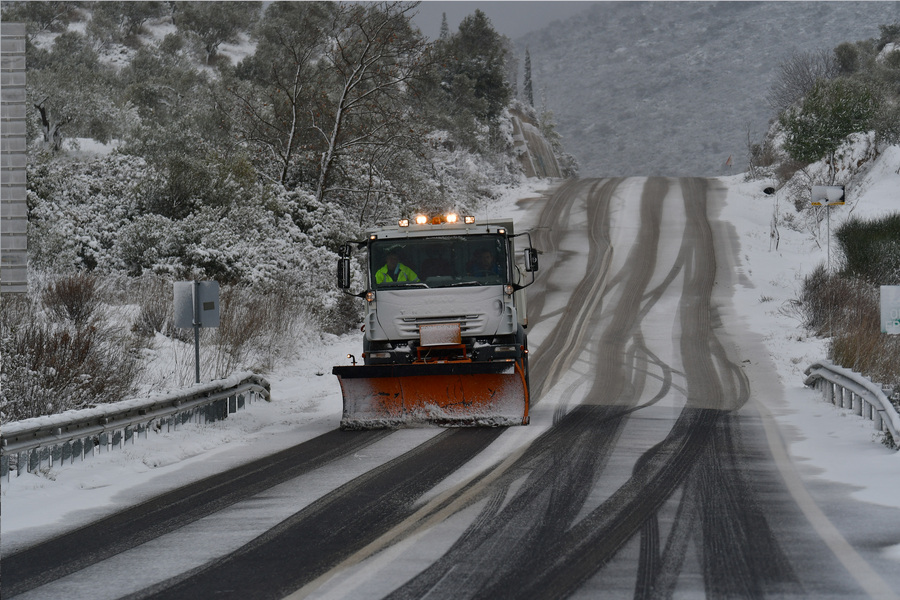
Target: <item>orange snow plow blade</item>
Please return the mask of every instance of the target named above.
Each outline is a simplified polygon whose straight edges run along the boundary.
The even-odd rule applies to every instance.
[[[465,362],[393,365],[337,366],[332,370],[340,382],[343,398],[342,429],[367,429],[397,427],[409,424],[432,424],[461,427],[482,426],[504,426],[528,424],[528,393],[522,368],[517,361]]]

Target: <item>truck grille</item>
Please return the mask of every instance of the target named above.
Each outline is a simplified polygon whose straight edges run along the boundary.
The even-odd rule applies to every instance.
[[[484,315],[474,315],[453,316],[435,317],[398,317],[395,322],[398,330],[405,338],[419,337],[419,327],[422,325],[458,323],[460,327],[460,332],[463,337],[481,334],[484,330],[486,320]]]

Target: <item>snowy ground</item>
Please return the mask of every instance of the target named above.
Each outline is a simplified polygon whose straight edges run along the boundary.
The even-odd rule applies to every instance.
[[[333,364],[346,364],[348,353],[359,354],[361,345],[359,333],[333,339],[323,347],[312,349],[267,377],[272,385],[272,402],[258,402],[224,422],[203,427],[187,426],[176,432],[156,434],[116,452],[99,454],[82,463],[2,481],[2,537],[4,553],[85,523],[113,510],[233,466],[290,446],[335,428],[340,418],[341,403],[337,380],[329,373]],[[778,201],[780,212],[793,210],[784,199],[762,193],[769,181],[745,182],[743,174],[720,180],[729,190],[719,218],[732,224],[740,246],[738,272],[727,328],[741,348],[741,337],[762,339],[781,380],[771,383],[781,390],[764,407],[773,416],[788,450],[804,475],[855,487],[854,497],[863,502],[900,508],[900,453],[889,450],[877,441],[871,423],[821,401],[817,393],[802,386],[803,371],[811,362],[825,357],[825,341],[809,337],[784,307],[797,295],[803,275],[825,260],[824,230],[818,244],[810,232],[797,232],[781,226],[777,251],[770,239],[770,222]],[[856,197],[848,196],[848,206],[832,210],[832,228],[850,213],[868,218],[899,210],[900,147],[894,147],[880,158]],[[490,211],[510,215],[523,224],[535,217],[522,211],[533,203],[516,204],[516,199],[535,196],[547,182],[533,182],[508,192]],[[894,548],[890,554],[900,561],[900,548]]]

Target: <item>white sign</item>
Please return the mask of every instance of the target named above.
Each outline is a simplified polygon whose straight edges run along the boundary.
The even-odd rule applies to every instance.
[[[880,286],[881,312],[881,332],[889,334],[900,334],[900,286]]]
[[[175,327],[182,328],[191,328],[195,326],[210,328],[218,327],[220,318],[219,311],[219,284],[215,281],[187,281],[185,282],[174,282],[174,315]]]
[[[812,187],[811,198],[811,204],[814,206],[822,206],[843,205],[845,202],[845,188],[843,185],[831,186],[818,185]]]

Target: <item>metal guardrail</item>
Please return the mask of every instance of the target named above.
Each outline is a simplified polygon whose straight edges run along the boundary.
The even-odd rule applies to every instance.
[[[876,431],[888,431],[893,439],[895,447],[900,444],[900,415],[889,399],[893,391],[872,382],[862,375],[846,368],[838,366],[826,361],[812,363],[805,371],[806,377],[804,385],[814,387],[822,392],[825,400],[837,406],[852,410],[858,415],[873,421]]]
[[[96,451],[118,448],[142,434],[146,437],[150,429],[171,429],[195,420],[206,423],[224,419],[257,397],[270,398],[270,384],[261,376],[247,371],[222,380],[199,385],[177,392],[101,405],[88,409],[67,411],[59,414],[33,418],[7,424],[0,428],[0,478],[9,479],[13,471],[18,475],[39,470],[45,463],[49,466],[82,460]]]

